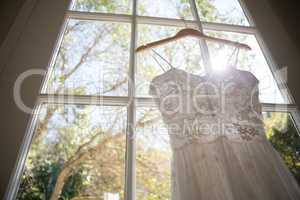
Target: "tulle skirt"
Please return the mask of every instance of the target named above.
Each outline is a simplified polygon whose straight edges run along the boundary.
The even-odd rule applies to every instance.
[[[221,137],[211,142],[197,143],[191,143],[173,151],[172,176],[172,200],[300,200],[300,190],[296,181],[279,155],[267,139],[260,141],[236,141],[230,140],[224,137]]]

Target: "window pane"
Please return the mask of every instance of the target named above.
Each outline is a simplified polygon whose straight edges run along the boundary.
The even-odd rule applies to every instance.
[[[54,105],[42,105],[39,115],[33,140],[25,164],[25,168],[21,177],[21,183],[18,192],[18,199],[51,199],[70,199],[83,196],[88,198],[103,199],[107,199],[109,195],[117,199],[122,199],[124,194],[125,160],[125,147],[126,107],[118,107],[71,105]]]
[[[148,16],[159,17],[169,18],[188,19],[192,19],[192,15],[189,2],[188,0],[139,0],[138,3],[138,15]]]
[[[142,96],[149,96],[148,91],[151,80],[156,76],[162,74],[166,70],[171,69],[169,63],[174,67],[182,69],[195,74],[202,74],[204,73],[200,51],[199,40],[192,38],[185,38],[187,39],[180,40],[155,48],[155,51],[159,53],[164,59],[161,58],[151,51],[147,51],[139,53],[137,57],[137,73],[136,77],[137,91],[137,95]],[[145,25],[139,25],[138,28],[139,33],[138,36],[138,44],[141,45],[153,41],[167,37],[172,36],[177,33],[181,29],[174,27],[161,26]]]
[[[170,199],[171,169],[171,151],[169,141],[169,137],[166,129],[162,121],[161,116],[159,112],[156,108],[137,108],[137,127],[136,131],[137,141],[136,164],[137,188],[137,200],[154,199],[163,199],[165,200]]]
[[[257,77],[260,82],[259,86],[260,92],[260,98],[261,102],[268,103],[286,103],[283,95],[280,91],[278,87],[271,71],[260,48],[254,35],[242,34],[229,32],[211,31],[205,31],[207,34],[215,37],[228,39],[233,41],[237,41],[248,44],[252,49],[251,51],[247,51],[241,50],[239,54],[237,65],[238,69],[246,70],[251,72]],[[223,45],[218,43],[208,42],[209,50],[211,55],[213,67],[216,69],[221,69],[226,67],[227,62],[233,63],[237,57],[233,56],[229,59],[235,48],[227,45]]]
[[[199,15],[200,15],[200,19],[203,21],[211,22],[224,23],[232,24],[249,26],[248,20],[247,19],[238,1],[239,0],[196,0],[196,3]]]
[[[131,0],[84,0],[73,0],[73,5],[72,10],[88,12],[96,12],[107,13],[126,14],[131,14]]]
[[[300,186],[300,137],[294,124],[290,114],[281,112],[268,112],[264,114],[264,119],[266,127],[267,137],[274,147],[279,153],[290,170],[296,179]]]
[[[171,193],[170,189],[171,171],[171,165],[172,151],[170,147],[167,130],[163,122],[159,111],[155,108],[138,108],[137,111],[137,178],[137,200],[148,199],[170,199]],[[300,138],[289,113],[277,112],[268,112],[263,114],[267,138],[282,157],[300,185]]]
[[[138,54],[137,61],[137,94],[140,96],[148,96],[148,90],[151,80],[156,76],[164,72],[162,67],[166,70],[170,69],[168,62],[173,66],[198,75],[204,75],[204,71],[202,61],[202,57],[197,39],[187,38],[155,48],[155,49],[164,59],[161,58],[151,51],[146,51]],[[240,51],[238,62],[237,64],[238,68],[252,72],[257,77],[260,82],[260,100],[265,103],[286,103],[285,99],[278,87],[269,67],[257,42],[255,36],[251,35],[227,32],[213,31],[206,31],[207,34],[217,37],[247,43],[253,50],[248,52]],[[138,45],[140,45],[153,41],[167,37],[172,36],[178,32],[181,28],[163,26],[143,25],[139,25],[138,29],[139,33],[138,41]],[[227,62],[233,62],[235,58],[234,56],[229,59],[235,48],[229,46],[216,43],[208,42],[209,50],[211,55],[213,67],[217,70],[225,67]]]
[[[59,51],[55,61],[54,68],[49,81],[47,84],[47,89],[46,93],[54,93],[84,95],[127,95],[127,77],[129,58],[130,25],[123,23],[117,23],[82,20],[77,20],[71,19],[68,23]]]

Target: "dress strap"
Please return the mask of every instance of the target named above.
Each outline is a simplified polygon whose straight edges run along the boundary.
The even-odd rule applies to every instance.
[[[175,67],[162,56],[156,51],[155,50],[151,48],[151,49],[155,55],[159,56],[159,58],[160,58],[166,62],[170,67],[172,69]],[[154,59],[160,66],[162,69],[162,66],[154,56],[152,54],[152,56]],[[167,71],[165,70],[163,69],[163,71]]]
[[[234,68],[237,68],[237,66],[239,55],[240,48],[236,47],[233,51],[231,55],[229,57],[226,64],[227,68],[230,64],[230,60],[231,60],[233,56],[235,56],[234,61],[232,65]]]

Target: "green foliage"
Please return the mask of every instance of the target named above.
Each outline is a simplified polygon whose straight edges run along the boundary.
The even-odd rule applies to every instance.
[[[198,5],[198,10],[200,13],[200,17],[202,17],[207,21],[216,21],[217,15],[216,16],[217,11],[215,7],[211,2],[210,0],[196,0],[196,4]]]
[[[293,122],[289,117],[287,120],[286,128],[280,129],[276,128],[272,128],[272,134],[270,134],[269,139],[272,144],[277,151],[278,151],[288,167],[296,179],[299,185],[300,185],[300,137],[297,131],[294,126]]]
[[[38,164],[36,163],[34,168],[31,170],[26,169],[21,179],[21,183],[19,189],[18,196],[17,194],[17,199],[40,200],[46,200],[50,199],[52,193],[55,185],[57,176],[63,165],[59,162],[55,163],[51,163],[46,161],[42,161],[44,162]],[[78,195],[80,190],[83,186],[83,177],[81,173],[80,169],[79,169],[69,177],[65,183],[61,196],[61,199],[67,200]]]

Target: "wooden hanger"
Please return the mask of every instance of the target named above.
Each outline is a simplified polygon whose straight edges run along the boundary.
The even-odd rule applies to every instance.
[[[181,39],[181,38],[190,36],[192,37],[201,38],[205,40],[210,41],[221,43],[232,46],[234,46],[240,49],[251,50],[251,49],[247,44],[236,42],[229,40],[217,38],[205,35],[205,34],[197,30],[189,28],[186,28],[181,30],[174,36],[163,39],[153,42],[143,45],[139,46],[136,50],[136,52],[140,52],[148,49],[154,47],[158,46],[174,41]]]

